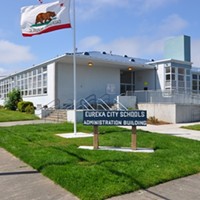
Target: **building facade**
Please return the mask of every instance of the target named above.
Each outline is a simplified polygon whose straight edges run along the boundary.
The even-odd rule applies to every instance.
[[[120,56],[97,52],[86,52],[82,53],[77,53],[76,56],[77,65],[76,70],[77,99],[87,98],[89,96],[93,95],[97,98],[100,98],[108,94],[111,102],[119,95],[128,91],[140,90],[144,90],[144,81],[148,82],[149,89],[154,89],[155,85],[151,80],[155,74],[153,65],[146,64],[146,60],[131,58],[127,56]],[[73,81],[73,54],[66,54],[59,57],[10,76],[0,80],[0,104],[2,105],[9,92],[14,88],[18,88],[21,92],[22,96],[25,101],[32,101],[36,107],[42,107],[59,98],[61,108],[72,103],[73,101],[74,90]],[[88,63],[92,63],[92,66],[89,66]]]
[[[104,101],[109,104],[113,104],[116,100],[118,96],[136,96],[136,103],[164,103],[187,104],[194,103],[196,106],[200,104],[199,96],[200,90],[200,72],[198,68],[192,67],[192,63],[190,57],[190,37],[186,36],[179,37],[170,39],[165,46],[165,58],[162,60],[147,60],[138,58],[130,57],[126,55],[122,56],[112,54],[104,52],[88,52],[76,53],[76,78],[77,106],[84,100],[94,103],[100,101]],[[39,109],[45,106],[51,107],[66,108],[73,104],[74,93],[73,66],[73,53],[68,53],[27,69],[4,78],[0,79],[0,105],[3,105],[8,94],[14,88],[18,88],[21,92],[24,101],[29,101],[33,102],[35,107]]]

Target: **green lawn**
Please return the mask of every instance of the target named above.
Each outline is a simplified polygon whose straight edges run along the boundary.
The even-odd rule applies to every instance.
[[[141,131],[137,131],[139,147],[155,148],[155,153],[130,153],[109,151],[87,150],[83,150],[76,148],[80,145],[92,145],[93,138],[67,139],[61,138],[54,134],[59,133],[72,132],[73,128],[72,124],[62,123],[64,124],[50,124],[28,125],[9,127],[0,127],[0,146],[6,149],[63,187],[77,196],[81,199],[90,200],[96,200],[105,199],[109,197],[126,193],[145,188],[174,179],[182,177],[200,172],[200,142],[172,136]],[[116,127],[100,127],[100,145],[117,146],[130,147],[131,141],[131,131],[129,130]],[[78,124],[78,131],[91,132],[92,128]]]
[[[198,124],[196,125],[184,126],[180,127],[183,128],[193,130],[200,131],[200,124]]]
[[[16,111],[7,110],[3,109],[0,109],[0,122],[16,121],[29,120],[34,120],[39,118],[34,115],[20,112]]]

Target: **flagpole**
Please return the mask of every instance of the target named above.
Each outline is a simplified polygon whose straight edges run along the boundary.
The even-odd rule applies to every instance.
[[[73,32],[73,52],[74,50],[73,57],[73,71],[74,87],[74,103],[73,101],[74,107],[74,133],[76,136],[77,132],[77,117],[76,115],[77,107],[76,103],[77,99],[77,94],[76,96],[77,91],[75,90],[77,90],[76,85],[76,23],[75,25],[76,20],[75,7],[75,0],[73,0],[73,25],[74,23]]]

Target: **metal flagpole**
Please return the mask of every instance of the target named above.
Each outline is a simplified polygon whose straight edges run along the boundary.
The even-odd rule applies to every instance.
[[[77,93],[76,88],[76,23],[75,25],[76,20],[75,7],[75,0],[73,0],[73,25],[74,23],[73,32],[73,49],[74,47],[73,52],[74,50],[73,57],[73,70],[74,86],[74,103],[73,101],[74,107],[74,133],[76,136],[77,132],[77,120],[76,111],[77,109],[76,100],[77,102],[76,98],[77,100],[76,91]]]

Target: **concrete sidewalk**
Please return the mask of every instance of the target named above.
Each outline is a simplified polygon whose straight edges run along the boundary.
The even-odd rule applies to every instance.
[[[39,173],[31,167],[26,164],[13,156],[13,155],[4,150],[5,149],[0,148],[0,200],[77,200],[78,198],[73,195],[62,188],[61,187]]]
[[[160,133],[172,135],[174,136],[188,138],[186,139],[200,140],[200,131],[191,130],[182,128],[180,127],[185,126],[200,124],[200,122],[195,122],[197,123],[184,123],[176,124],[158,125],[148,125],[144,127],[138,127],[138,129],[141,129],[147,131]]]
[[[127,194],[120,196],[111,198],[108,200],[196,200],[200,199],[200,189],[199,191],[200,185],[200,174],[195,174],[197,175],[194,175],[179,179],[162,184],[149,188],[145,190],[141,190],[128,194]]]
[[[0,122],[0,127],[6,127],[20,125],[36,124],[49,123],[58,123],[56,122],[44,120],[27,120],[25,121],[18,121],[4,122]]]
[[[42,175],[35,170],[6,151],[0,147],[0,200],[77,200],[78,198],[54,183],[50,180]],[[177,200],[195,200],[200,199],[200,192],[199,188],[200,182],[200,174],[196,174],[191,176],[179,179],[155,186],[146,190],[140,190],[132,193],[110,198],[110,200]],[[179,128],[184,125],[185,126],[195,124],[200,124],[200,123],[193,123],[191,124],[174,124],[154,126],[155,125],[149,125],[146,127],[138,127],[141,129],[153,132],[164,133],[176,136],[183,137],[191,139],[200,140],[200,131],[193,131],[185,129]],[[29,124],[45,123],[41,120],[35,120],[37,121],[13,122],[0,123],[0,126],[9,126]]]
[[[78,198],[69,192],[57,185],[52,181],[38,172],[28,165],[12,155],[8,152],[1,148],[0,149],[0,200],[78,200]],[[18,125],[33,124],[48,123],[48,121],[40,120],[33,120],[29,121],[7,122],[0,123],[0,127],[5,127]]]

